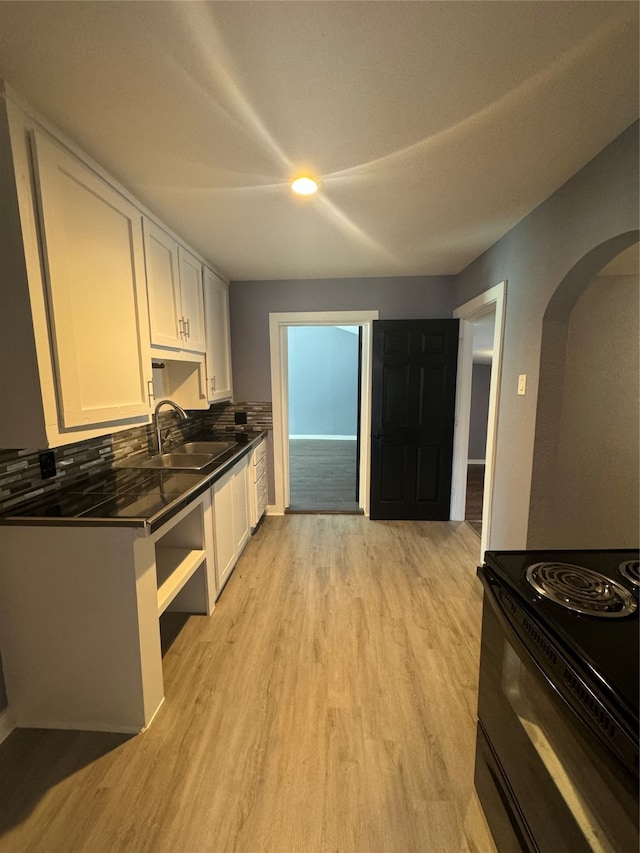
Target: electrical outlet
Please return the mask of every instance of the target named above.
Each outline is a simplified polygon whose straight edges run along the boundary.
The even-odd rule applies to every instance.
[[[56,464],[54,451],[48,450],[39,453],[40,470],[42,479],[48,479],[56,476]]]
[[[247,412],[243,411],[237,411],[234,413],[235,425],[247,424]]]

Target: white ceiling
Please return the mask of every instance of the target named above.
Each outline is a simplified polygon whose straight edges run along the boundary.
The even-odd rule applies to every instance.
[[[638,4],[634,2],[371,2],[0,2],[0,76],[110,171],[163,220],[233,280],[458,273],[623,131],[638,116]],[[323,194],[306,200],[291,196],[288,179],[305,167],[322,179]]]

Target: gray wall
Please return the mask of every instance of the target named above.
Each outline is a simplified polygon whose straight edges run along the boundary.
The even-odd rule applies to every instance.
[[[231,282],[229,296],[234,396],[236,400],[272,400],[270,370],[269,314],[273,312],[293,312],[379,310],[380,319],[450,318],[454,305],[454,278],[450,276],[355,278],[306,280],[279,280]],[[269,501],[274,502],[272,437],[270,433],[268,445]]]
[[[594,548],[637,547],[639,522],[639,446],[638,417],[640,402],[638,276],[598,276],[588,286],[575,304],[568,323],[562,402],[559,413],[557,453],[546,501],[541,507],[537,530],[539,539],[559,548],[585,547]]]
[[[472,378],[468,459],[485,460],[489,402],[491,364],[473,363]]]
[[[269,349],[269,314],[273,312],[308,311],[380,311],[380,320],[399,320],[423,317],[436,319],[450,316],[454,306],[454,276],[414,276],[402,278],[348,278],[283,281],[232,281],[229,290],[229,308],[231,316],[231,353],[233,368],[233,394],[236,400],[271,400],[271,373]]]
[[[446,318],[451,316],[454,300],[454,279],[450,276],[370,278],[270,281],[230,282],[230,315],[234,394],[235,399],[271,400],[269,333],[269,312],[347,311],[354,310],[379,310],[381,319]]]
[[[619,236],[638,228],[638,125],[637,121],[593,160],[453,280],[449,276],[435,277],[232,282],[230,297],[234,392],[236,399],[271,400],[268,312],[379,309],[381,319],[451,316],[452,308],[464,303],[503,280],[507,280],[506,317],[496,444],[491,546],[497,548],[523,548],[536,543],[528,536],[537,412],[538,383],[542,349],[543,316],[555,290],[576,269],[582,289],[614,255],[632,241]],[[518,374],[528,374],[527,396],[517,396]],[[598,247],[611,239],[612,245],[599,256]]]
[[[503,280],[507,280],[506,319],[496,444],[491,546],[495,548],[521,548],[534,544],[528,536],[543,320],[546,308],[558,286],[583,258],[606,241],[638,228],[638,125],[637,121],[563,186],[461,273],[456,279],[456,304],[460,305]],[[610,256],[589,256],[592,263],[580,268],[583,288],[615,253],[612,246]],[[527,396],[517,396],[518,374],[527,374]],[[632,239],[621,238],[620,252]]]
[[[357,433],[358,387],[358,334],[349,332],[336,327],[326,326],[302,326],[288,328],[289,403],[289,435],[347,435],[355,437]]]

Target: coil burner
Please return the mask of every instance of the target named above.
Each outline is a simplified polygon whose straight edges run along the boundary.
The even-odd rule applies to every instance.
[[[636,560],[629,560],[620,564],[619,569],[620,574],[628,581],[636,587],[640,587],[640,561]]]
[[[527,581],[543,596],[568,609],[579,613],[608,618],[624,617],[634,612],[637,606],[633,597],[625,587],[602,574],[582,566],[556,562],[541,562],[529,566],[526,571]]]

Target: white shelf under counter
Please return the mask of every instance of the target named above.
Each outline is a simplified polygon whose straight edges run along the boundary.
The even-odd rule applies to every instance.
[[[159,614],[166,609],[209,614],[213,611],[216,593],[211,497],[208,489],[151,535],[145,527],[113,526],[87,523],[74,526],[7,526],[2,529],[0,587],[0,644],[12,713],[18,726],[137,733],[148,726],[164,700]]]
[[[203,564],[206,558],[206,551],[193,549],[179,548],[157,548],[156,553],[156,569],[159,583],[157,596],[158,602],[158,616],[163,613],[196,572]],[[161,577],[166,579],[160,582]]]

